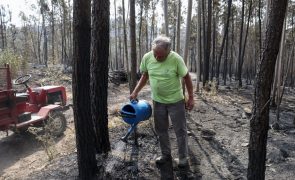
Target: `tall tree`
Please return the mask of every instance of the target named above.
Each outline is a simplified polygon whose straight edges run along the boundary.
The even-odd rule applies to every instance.
[[[118,70],[118,50],[117,35],[117,13],[116,0],[114,0],[114,9],[115,15],[114,24],[115,28],[114,26],[115,34],[115,38],[114,36],[115,40],[115,70]]]
[[[212,57],[211,66],[210,81],[214,80],[213,79],[214,74],[215,58],[217,39],[217,13],[218,15],[217,9],[215,3],[213,3],[213,21],[212,26],[213,24],[212,40]]]
[[[168,14],[168,4],[167,0],[163,0],[164,15],[165,30],[166,37],[167,36],[169,36],[169,29]]]
[[[146,16],[145,21],[145,42],[146,40],[145,44],[145,48],[144,52],[148,52],[150,50],[149,47],[149,32],[148,34],[149,30],[148,32],[149,23],[148,18],[149,20],[149,14],[150,2],[148,2],[145,6],[145,18]]]
[[[105,1],[93,0],[92,17],[91,42],[90,72],[90,83],[91,105],[91,110],[92,120],[95,124],[96,136],[96,142],[95,146],[98,153],[105,153],[110,150],[110,146],[108,130],[108,117],[107,102],[108,74],[108,69],[109,47],[109,22],[110,6],[109,1]]]
[[[207,28],[206,39],[204,55],[204,59],[203,78],[203,87],[209,80],[209,65],[210,61],[211,43],[211,29],[212,11],[212,0],[208,0],[208,17]],[[204,4],[204,1],[203,2]]]
[[[7,22],[5,18],[7,16],[6,12],[7,13],[5,8],[2,4],[0,7],[0,33],[1,43],[0,45],[1,49],[5,49],[7,45],[6,38],[6,26]]]
[[[283,53],[284,54],[285,54],[286,36],[286,18],[285,18],[282,32],[282,36],[280,44],[279,54],[277,58],[276,67],[274,78],[273,86],[273,98],[272,100],[273,104],[271,105],[276,105],[276,109],[277,115],[276,120],[273,124],[272,127],[273,127],[278,130],[280,126],[279,123],[279,117],[281,93],[282,75],[284,74],[282,70]]]
[[[223,75],[224,85],[226,85],[227,75],[228,61],[228,52],[229,40],[229,36],[228,33],[226,38],[225,53],[224,62],[223,71]]]
[[[68,27],[66,33],[67,31],[68,47],[67,45],[68,51],[68,58],[67,65],[70,66],[72,65],[73,53],[73,38],[72,33],[73,35],[72,25],[73,21],[72,20],[72,9],[73,9],[71,4],[72,2],[72,0],[68,0],[68,6],[67,21]]]
[[[140,60],[141,56],[142,58],[142,37],[141,39],[142,35],[142,31],[143,17],[143,13],[144,7],[143,9],[144,1],[141,1],[140,4],[140,11],[139,20],[140,18],[138,33],[138,53],[139,53],[137,57],[138,57],[137,64],[138,62],[137,66],[138,64],[138,68],[139,70]]]
[[[11,35],[11,45],[13,49],[13,52],[16,53],[17,51],[16,46],[16,42],[15,44],[17,33],[16,26],[15,25],[11,25],[10,29],[11,33],[10,31]]]
[[[252,0],[250,0],[249,3],[248,13],[248,17],[246,29],[244,41],[243,47],[242,49],[241,62],[240,67],[241,65],[241,72],[240,72],[242,75],[242,69],[244,61],[245,50],[246,48],[248,36],[249,27],[250,23],[250,21],[252,14]],[[241,79],[239,79],[240,81],[241,86],[240,84],[241,87],[242,83]]]
[[[184,60],[185,64],[187,64],[188,54],[189,47],[190,37],[191,18],[192,10],[192,0],[188,0],[188,10],[187,15],[186,30],[185,42],[184,53]]]
[[[239,42],[239,49],[238,49],[239,51],[237,65],[237,78],[239,82],[239,85],[241,88],[242,84],[242,75],[241,77],[242,73],[242,45],[243,39],[244,23],[244,14],[245,4],[245,0],[242,0],[242,4],[241,21],[240,31]]]
[[[235,50],[234,45],[235,34],[234,31],[235,33],[235,28],[234,23],[235,25],[234,21],[235,23],[234,19],[235,21],[234,14],[234,10],[232,7],[232,11],[231,15],[232,13],[231,24],[231,45],[229,46],[231,46],[230,50],[231,48],[230,54],[231,58],[230,56],[229,69],[228,68],[229,72],[228,71],[230,81],[231,83],[232,77],[233,72],[232,74],[232,72],[234,60],[234,48]]]
[[[241,29],[243,28],[244,20],[244,6],[246,5],[242,5],[242,20],[240,35],[240,42],[239,47],[241,47],[241,49],[239,49],[238,63],[237,70],[237,78],[239,82],[239,87],[243,86],[242,85],[242,75],[243,67],[242,69],[244,62],[244,58],[246,47],[248,37],[248,33],[249,29],[250,21],[252,14],[252,4],[253,4],[252,0],[249,1],[248,16],[247,24],[246,28],[245,37],[244,36],[244,29]],[[244,1],[243,3],[245,3]]]
[[[76,140],[79,175],[79,179],[94,179],[97,169],[95,155],[95,141],[94,137],[95,137],[94,125],[92,120],[91,111],[90,92],[89,94],[90,84],[90,54],[91,32],[91,0],[74,0],[73,23],[74,54],[73,69],[74,67],[73,76],[73,81],[72,86],[73,91],[74,117],[76,133]]]
[[[225,44],[225,42],[228,36],[229,22],[231,14],[231,8],[232,0],[228,0],[227,13],[227,19],[226,23],[224,27],[224,34],[221,47],[220,52],[218,58],[216,73],[216,76],[218,84],[219,84],[219,71],[220,67],[221,59],[223,53],[223,49]]]
[[[130,93],[134,90],[136,85],[137,79],[136,66],[137,68],[136,47],[136,32],[135,15],[135,0],[130,0],[130,34],[131,52],[131,70],[129,86],[130,90]]]
[[[254,95],[253,112],[252,118],[250,122],[250,127],[249,156],[248,171],[247,178],[250,180],[265,179],[265,167],[266,155],[267,139],[269,124],[269,109],[271,86],[273,80],[276,58],[278,54],[280,43],[284,19],[287,7],[287,0],[269,0],[269,8],[267,16],[266,30],[264,42],[264,47],[261,59],[258,66],[258,70],[256,76],[256,83]]]
[[[126,63],[127,74],[129,74],[129,62],[128,53],[127,38],[126,28],[125,13],[125,4],[124,0],[122,0],[122,7],[123,21],[123,25],[124,41],[124,46]]]
[[[282,90],[278,91],[277,107],[276,112],[276,122],[278,126],[277,126],[279,129],[280,115],[280,109],[281,109],[280,107],[284,93],[285,88],[286,84],[286,79],[287,81],[288,74],[291,68],[290,64],[291,62],[291,58],[293,58],[294,54],[294,44],[295,46],[294,41],[293,43],[290,54],[287,61],[287,65],[286,69],[283,74],[282,81],[282,89],[281,87],[277,87],[281,89]]]
[[[152,20],[151,24],[150,37],[150,48],[148,49],[151,49],[152,39],[154,39],[155,35],[156,35],[156,33],[155,29],[157,29],[156,26],[157,28],[156,21],[156,15],[155,11],[158,1],[154,2],[156,1],[152,1],[151,10],[152,8],[152,13],[151,22]]]
[[[148,0],[145,4],[145,42],[146,40],[145,45],[145,51],[143,52],[148,52],[150,50],[149,47],[149,36],[148,31],[149,27],[148,29],[149,23],[148,24],[149,20],[148,22],[150,3]]]
[[[199,92],[199,85],[201,73],[201,69],[202,53],[202,40],[201,35],[202,37],[201,28],[201,22],[202,0],[198,0],[198,9],[197,26],[197,56],[198,56],[196,64],[197,75],[196,80],[196,92]]]
[[[61,39],[61,54],[62,56],[61,61],[63,64],[67,64],[68,62],[67,45],[67,36],[66,32],[67,28],[67,20],[68,8],[66,4],[65,0],[60,0],[60,17],[62,22],[60,23]]]
[[[29,34],[29,24],[28,19],[24,12],[20,12],[19,16],[20,16],[23,23],[21,30],[21,31],[23,35],[23,44],[21,49],[22,53],[21,52],[22,56],[23,62],[27,62],[29,58],[29,36],[28,38]]]
[[[43,62],[47,68],[48,64],[48,53],[47,38],[48,40],[47,35],[47,31],[46,26],[45,24],[47,11],[49,10],[48,5],[45,1],[46,0],[40,0],[39,5],[40,3],[40,10],[42,17],[42,22],[43,38]]]
[[[285,18],[283,29],[281,41],[279,52],[276,63],[275,68],[274,80],[272,86],[272,97],[271,106],[275,107],[276,105],[277,107],[278,98],[279,100],[278,96],[280,89],[281,84],[282,66],[283,55],[285,50],[285,48],[284,47],[286,38],[285,40],[286,23],[286,19]],[[277,123],[275,123],[278,128],[279,124]]]
[[[51,20],[51,53],[53,64],[55,61],[55,15],[54,17],[55,13],[55,8],[57,1],[58,0],[51,0],[51,14],[50,12]]]
[[[262,27],[261,18],[261,3],[262,5],[261,0],[259,0],[258,5],[258,16],[259,26],[258,24],[259,28],[259,36],[258,34],[259,38],[259,59],[261,58],[261,54],[263,53],[261,53],[262,43],[262,30],[261,25]]]
[[[181,0],[178,0],[177,13],[177,28],[176,33],[177,31],[176,40],[176,52],[179,53],[180,53],[180,34],[181,18]]]

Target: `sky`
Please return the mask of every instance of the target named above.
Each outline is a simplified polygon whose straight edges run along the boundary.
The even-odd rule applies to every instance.
[[[4,6],[7,10],[7,6],[9,6],[9,8],[8,8],[12,13],[12,24],[19,26],[21,26],[21,21],[19,17],[19,14],[22,10],[26,15],[33,14],[35,13],[31,10],[31,4],[37,4],[37,0],[0,0],[0,5],[4,5]],[[111,10],[110,14],[113,16],[114,16],[113,6],[114,0],[111,0],[110,2]],[[128,0],[125,0],[125,6],[127,12],[128,3]],[[121,0],[117,0],[117,6],[120,6],[122,1]]]
[[[20,12],[22,11],[26,14],[32,14],[33,12],[31,9],[31,4],[36,4],[37,0],[0,0],[0,5],[4,5],[5,8],[8,9],[12,12],[12,24],[14,24],[18,26],[21,26],[21,21],[19,17],[18,17]],[[6,7],[9,6],[9,8]]]
[[[7,10],[7,6],[9,6],[9,8],[8,8],[12,13],[12,21],[11,23],[17,26],[21,26],[22,25],[21,21],[19,17],[19,13],[22,11],[27,15],[33,14],[36,13],[31,10],[31,5],[34,4],[36,5],[37,4],[37,0],[0,0],[0,5],[4,5],[4,6]],[[161,0],[156,8],[157,9],[156,12],[158,12],[158,18],[162,18],[162,13],[163,13]],[[110,0],[110,11],[111,17],[114,17],[114,0]],[[182,9],[183,11],[185,7],[186,9],[187,4],[187,0],[183,0]],[[128,0],[125,0],[125,4],[126,14],[128,10]],[[117,6],[121,6],[121,0],[116,0]]]

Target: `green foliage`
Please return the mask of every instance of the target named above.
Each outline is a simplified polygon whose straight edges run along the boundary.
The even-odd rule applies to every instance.
[[[9,64],[11,73],[11,75],[13,78],[18,74],[16,74],[21,68],[25,66],[25,62],[22,62],[20,57],[16,54],[9,50],[5,50],[0,52],[0,64],[1,68],[4,64]]]

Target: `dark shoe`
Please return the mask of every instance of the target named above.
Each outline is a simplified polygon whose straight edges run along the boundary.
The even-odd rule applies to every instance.
[[[158,164],[163,164],[169,161],[172,161],[172,156],[170,155],[163,155],[161,156],[155,159],[157,160],[155,161],[157,165]]]

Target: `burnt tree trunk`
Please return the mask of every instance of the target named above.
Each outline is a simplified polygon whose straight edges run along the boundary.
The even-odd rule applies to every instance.
[[[123,20],[123,24],[124,40],[124,48],[125,54],[126,64],[126,68],[128,74],[129,72],[129,66],[128,53],[127,38],[126,26],[125,17],[125,4],[124,0],[122,0],[122,8]]]
[[[167,0],[163,0],[164,15],[165,29],[165,34],[168,38],[169,36],[169,29],[168,14],[168,1]]]
[[[142,31],[143,15],[143,5],[144,1],[141,1],[140,4],[140,17],[138,33],[138,51],[139,55],[136,57],[140,57],[137,60],[138,70],[140,67],[139,68],[140,62],[141,61],[140,59],[142,56]]]
[[[202,0],[198,0],[198,7],[197,14],[198,12],[197,27],[197,56],[198,56],[196,64],[197,77],[196,78],[196,88],[195,92],[199,92],[199,85],[201,73],[200,73],[202,57],[202,45],[201,30],[202,32],[201,25],[201,8]]]
[[[211,43],[211,29],[212,11],[212,0],[208,0],[208,19],[206,33],[206,44],[204,44],[205,48],[204,55],[203,75],[203,85],[204,87],[207,82],[208,84],[209,79],[209,65],[210,61]]]
[[[184,55],[183,57],[185,64],[189,65],[188,64],[188,55],[189,51],[190,39],[191,23],[192,6],[192,0],[188,0],[187,16],[186,29],[185,40]]]
[[[248,34],[250,22],[250,19],[252,15],[252,0],[250,0],[249,4],[248,15],[247,25],[245,35],[244,43],[241,57],[241,65],[240,63],[241,67],[241,75],[242,73],[242,69],[244,61],[245,49],[246,49]]]
[[[136,32],[135,15],[135,0],[130,0],[130,34],[131,50],[131,70],[129,86],[130,90],[130,94],[135,88],[137,80],[136,77],[137,76],[136,71],[137,64],[136,51]]]
[[[43,62],[47,68],[48,65],[48,55],[47,38],[47,32],[45,23],[45,19],[47,8],[48,8],[46,3],[44,1],[40,1],[41,8],[40,9],[42,17],[42,23],[43,39]]]
[[[216,76],[217,82],[219,85],[219,78],[220,68],[221,58],[223,53],[223,49],[225,44],[225,42],[228,36],[229,23],[231,14],[231,8],[232,0],[228,0],[228,4],[227,8],[228,6],[227,15],[227,19],[224,29],[224,35],[222,41],[221,49],[219,54],[218,59],[216,70]]]
[[[5,13],[4,9],[1,9],[0,7],[0,26],[1,42],[1,48],[4,49],[6,48],[6,45],[5,38],[6,40],[5,35],[5,27],[4,18],[6,14]]]
[[[261,25],[262,27],[261,18],[261,10],[262,6],[261,8],[262,5],[261,0],[259,0],[258,5],[258,14],[259,28],[259,60],[261,57],[262,52],[261,54],[262,49],[261,49],[262,47],[262,30]],[[256,71],[256,65],[255,67],[255,73]]]
[[[227,34],[226,38],[225,53],[224,62],[223,71],[223,75],[224,85],[226,85],[227,74],[228,60],[228,47],[229,41],[228,43],[229,39],[229,35]]]
[[[74,117],[76,133],[76,140],[79,175],[79,179],[94,179],[97,169],[95,155],[94,137],[95,137],[94,129],[94,125],[91,116],[90,99],[90,95],[89,91],[90,87],[90,51],[91,31],[90,0],[73,0],[73,32],[74,54],[73,69],[74,67],[73,76],[73,99]]]
[[[41,51],[41,41],[42,31],[41,31],[39,26],[40,26],[38,23],[37,29],[38,33],[37,31],[37,45],[38,49],[37,47],[38,53],[38,63],[41,64],[42,64]]]
[[[55,12],[55,1],[53,0],[51,0],[51,7],[52,9],[50,14],[51,18],[51,51],[52,61],[54,65],[55,63],[55,51],[54,53],[55,49],[55,20],[54,16]]]
[[[233,28],[235,27],[234,24],[234,17],[233,13],[230,14],[232,14],[231,31],[231,38],[230,53],[230,59],[228,72],[229,76],[230,83],[232,80],[232,74],[233,74],[232,72],[234,60],[233,56],[234,54],[234,37],[235,39],[234,33],[235,29]],[[232,10],[233,12],[233,9]]]
[[[239,82],[239,87],[242,87],[242,44],[243,40],[244,24],[244,14],[245,4],[245,0],[242,0],[242,4],[241,21],[240,33],[239,40],[239,49],[237,65],[237,69],[236,78]]]
[[[108,121],[107,98],[108,94],[107,90],[108,86],[108,68],[109,46],[109,16],[110,12],[109,8],[110,6],[109,1],[103,1],[93,0],[92,17],[93,19],[92,24],[91,39],[90,76],[90,83],[91,105],[91,109],[92,119],[95,125],[96,134],[95,132],[96,142],[95,146],[98,153],[105,153],[110,150],[110,146],[108,130]]]
[[[181,0],[178,0],[177,13],[177,19],[176,32],[177,30],[176,37],[176,52],[180,54],[180,33],[181,17]]]
[[[247,178],[251,180],[265,179],[265,163],[266,157],[267,137],[269,125],[269,106],[270,98],[271,86],[273,79],[276,59],[279,49],[282,30],[285,15],[287,6],[287,0],[269,0],[269,8],[266,29],[264,44],[264,47],[256,76],[256,85],[255,89],[254,98],[253,115],[250,124],[250,129],[249,156],[248,171]]]
[[[210,81],[212,81],[214,76],[215,76],[214,73],[214,67],[216,70],[215,55],[216,57],[215,53],[217,53],[216,48],[217,37],[216,36],[217,34],[216,25],[217,27],[216,23],[217,23],[216,21],[217,13],[213,15],[213,25],[212,40],[212,59],[211,66]]]
[[[118,44],[117,40],[118,36],[117,31],[117,19],[116,10],[117,12],[116,5],[116,0],[114,0],[114,11],[115,15],[114,24],[115,28],[114,26],[115,34],[115,38],[114,36],[115,40],[115,63],[114,61],[115,67],[114,65],[115,70],[118,70]]]

